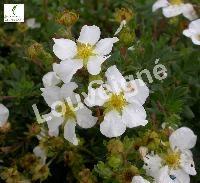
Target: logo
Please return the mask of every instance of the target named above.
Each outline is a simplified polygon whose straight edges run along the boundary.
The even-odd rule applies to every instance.
[[[4,22],[24,22],[24,4],[4,4]]]

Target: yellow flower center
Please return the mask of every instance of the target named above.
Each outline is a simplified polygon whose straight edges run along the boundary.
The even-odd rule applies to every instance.
[[[173,169],[178,169],[180,165],[180,153],[178,152],[171,152],[167,154],[164,158],[165,161],[168,166]]]
[[[89,58],[89,56],[95,55],[93,53],[93,47],[91,45],[87,44],[78,43],[77,46],[77,58],[80,59],[84,59],[85,60]]]
[[[184,2],[181,0],[170,0],[170,2],[169,0],[170,4],[175,5],[179,5]]]
[[[125,99],[123,94],[118,94],[120,95],[114,94],[112,94],[110,98],[104,105],[104,108],[105,106],[107,112],[108,112],[114,109],[118,111],[119,112],[121,112],[125,105],[127,104],[126,99]]]
[[[76,118],[75,111],[73,105],[69,105],[68,103],[63,103],[63,104],[58,106],[57,108],[56,106],[56,111],[62,115],[65,119],[66,120],[71,119],[75,119]]]

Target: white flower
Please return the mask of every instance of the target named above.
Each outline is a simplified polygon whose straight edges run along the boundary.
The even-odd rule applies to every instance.
[[[101,70],[101,64],[110,56],[108,56],[112,50],[113,44],[117,42],[118,38],[117,37],[100,39],[100,32],[101,34],[99,27],[95,26],[96,25],[90,26],[86,25],[82,27],[79,38],[78,39],[76,44],[73,40],[65,39],[53,39],[55,44],[54,43],[53,50],[54,52],[57,57],[63,61],[59,64],[54,64],[54,67],[53,65],[54,70],[60,77],[65,83],[69,82],[78,69],[80,69],[84,66],[85,66],[90,74],[95,75],[99,74]]]
[[[190,149],[194,147],[196,143],[197,138],[196,135],[194,135],[193,131],[186,127],[183,127],[178,129],[172,133],[169,139],[171,149],[167,154],[163,156],[163,159],[161,158],[157,155],[147,155],[144,159],[145,164],[144,165],[144,169],[146,170],[147,174],[155,178],[156,182],[159,183],[189,183],[190,181],[190,176],[188,175],[196,175],[196,172],[194,163]]]
[[[61,82],[60,78],[57,76],[55,72],[48,72],[48,73],[44,75],[42,79],[44,87],[48,87],[55,86]]]
[[[189,24],[189,28],[183,31],[183,34],[186,36],[191,38],[193,43],[197,45],[200,45],[200,19],[196,19],[198,20],[193,21]]]
[[[134,176],[131,183],[150,183],[150,182],[146,180],[142,177],[140,176]]]
[[[7,122],[9,115],[9,110],[2,104],[0,104],[0,127],[5,126],[3,125]]]
[[[49,129],[49,134],[55,136],[59,135],[59,128],[61,125],[64,126],[64,138],[75,145],[78,145],[78,140],[76,136],[75,129],[76,124],[83,128],[90,128],[94,126],[97,120],[97,118],[92,116],[92,111],[87,108],[86,106],[81,103],[78,103],[76,99],[76,93],[74,93],[74,90],[78,87],[76,83],[73,82],[69,82],[69,83],[62,85],[61,89],[59,86],[49,87],[42,89],[43,93],[42,94],[46,102],[52,109],[51,113],[45,117],[50,117],[50,120],[47,120],[47,124]]]
[[[33,154],[34,152],[35,156],[40,158],[42,164],[44,165],[46,162],[47,157],[46,154],[45,150],[38,145],[39,146],[36,146],[33,150]]]
[[[163,13],[165,17],[169,18],[174,17],[178,15],[183,14],[183,16],[189,19],[189,20],[193,20],[197,18],[196,12],[195,11],[191,3],[185,3],[181,0],[157,0],[154,4],[152,8],[153,12],[161,8],[162,8]]]
[[[107,80],[106,84],[107,90],[105,90],[103,85],[101,85],[96,89],[89,87],[88,90],[88,95],[85,99],[85,103],[89,106],[103,106],[105,110],[105,114],[103,122],[100,125],[100,130],[103,135],[110,138],[120,136],[124,133],[127,127],[131,128],[139,126],[145,126],[147,123],[146,116],[146,112],[142,105],[146,102],[145,101],[149,94],[149,90],[143,81],[138,79],[127,82],[116,67],[117,66],[111,66],[105,73]]]
[[[36,22],[35,19],[36,18],[29,18],[31,19],[27,19],[26,22],[27,26],[31,29],[40,28],[41,24]]]

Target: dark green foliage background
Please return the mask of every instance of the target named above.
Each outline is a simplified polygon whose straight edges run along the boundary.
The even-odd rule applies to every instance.
[[[0,17],[1,19],[0,28],[3,29],[7,37],[15,37],[16,41],[13,45],[7,45],[1,41],[0,46],[0,102],[7,106],[10,111],[10,116],[9,120],[13,128],[1,146],[9,146],[15,144],[22,143],[23,145],[14,152],[7,154],[0,153],[0,159],[7,159],[6,166],[9,166],[10,159],[19,157],[26,152],[31,152],[33,147],[37,145],[37,138],[28,143],[22,141],[27,131],[27,125],[35,121],[35,117],[32,108],[32,104],[37,104],[40,111],[44,112],[47,108],[41,96],[42,76],[52,68],[42,68],[30,61],[26,54],[26,50],[33,40],[43,44],[44,48],[56,59],[52,50],[53,38],[62,26],[55,23],[55,17],[57,13],[65,9],[73,9],[79,12],[80,18],[78,22],[73,28],[73,32],[76,37],[79,35],[80,29],[84,24],[100,26],[102,33],[102,37],[112,37],[115,31],[119,25],[114,21],[113,14],[116,8],[127,7],[131,8],[135,13],[134,21],[131,23],[131,27],[135,29],[136,35],[134,44],[135,50],[127,52],[125,56],[120,55],[120,45],[117,45],[113,52],[112,57],[103,66],[104,70],[109,66],[115,64],[122,72],[125,75],[133,74],[135,76],[136,72],[147,68],[152,73],[155,63],[155,59],[160,58],[159,62],[166,66],[168,71],[168,77],[163,81],[159,81],[154,78],[154,82],[149,85],[151,93],[145,106],[148,112],[148,117],[149,121],[156,121],[156,125],[160,126],[164,122],[171,123],[172,126],[177,123],[177,115],[180,120],[180,126],[187,126],[193,129],[199,138],[200,134],[200,46],[196,46],[187,38],[182,35],[182,29],[179,22],[189,23],[182,17],[178,18],[179,23],[175,24],[171,24],[160,12],[152,13],[151,8],[154,1],[150,0],[85,0],[83,5],[79,0],[28,0],[24,1],[16,0],[15,3],[25,3],[25,18],[30,18],[35,17],[38,22],[41,22],[41,29],[28,30],[24,35],[19,33],[16,27],[16,23],[3,23],[3,3],[13,3],[15,2],[4,0],[1,5]],[[92,139],[86,148],[90,149],[95,154],[96,158],[84,156],[90,160],[87,164],[91,169],[99,160],[103,160],[105,155],[105,148],[103,144],[104,137],[98,132],[98,127],[95,129],[91,129],[87,131],[80,130],[80,136],[86,139]],[[52,176],[45,182],[64,182],[66,174],[70,174],[69,170],[63,168],[63,164],[54,162],[51,166],[51,170]],[[200,174],[200,142],[198,141],[196,147],[193,149],[196,168]],[[195,183],[200,182],[200,175],[193,177],[191,182]],[[130,136],[137,133],[135,129],[127,131],[126,135]],[[193,0],[193,4],[200,5],[199,0]],[[52,17],[50,20],[45,19],[47,16]],[[80,90],[84,90],[84,87]]]

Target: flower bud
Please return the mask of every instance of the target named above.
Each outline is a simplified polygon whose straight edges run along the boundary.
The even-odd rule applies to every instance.
[[[38,180],[42,181],[46,179],[47,179],[50,174],[50,173],[49,169],[47,165],[38,164],[32,168],[31,172],[32,176],[32,180],[34,181]]]
[[[39,124],[38,123],[34,123],[28,127],[29,129],[29,135],[32,136],[38,135],[41,131],[41,128]]]
[[[56,20],[59,24],[69,27],[73,25],[78,21],[79,17],[79,15],[74,11],[65,10],[64,12],[58,14],[58,15],[56,19]]]
[[[27,52],[28,56],[32,59],[33,59],[37,58],[38,54],[44,51],[43,46],[40,44],[36,42],[37,43],[32,44],[29,48],[28,46]]]
[[[121,153],[124,151],[124,146],[122,142],[120,140],[116,139],[111,139],[108,143],[107,147],[108,151],[112,154],[116,154]]]
[[[133,18],[134,14],[132,10],[127,8],[123,8],[119,9],[116,9],[115,14],[114,14],[116,22],[117,22],[121,23],[124,19],[127,23],[128,22]]]
[[[111,155],[108,159],[108,165],[113,168],[115,169],[121,166],[123,162],[123,159],[121,155],[117,154],[113,155]]]
[[[17,26],[17,30],[22,33],[26,32],[28,30],[28,26],[24,23],[18,23]]]
[[[148,152],[148,148],[143,146],[139,147],[139,152],[142,158],[146,156]]]
[[[132,46],[135,39],[135,33],[132,29],[131,31],[128,27],[126,27],[120,32],[119,37],[120,42],[124,44],[124,45],[128,47]]]
[[[25,156],[21,158],[20,162],[20,166],[26,170],[28,170],[32,169],[33,166],[35,166],[35,164],[39,162],[37,158],[34,154],[26,154]]]
[[[79,180],[80,178],[79,182],[82,183],[95,183],[96,182],[96,178],[94,177],[89,169],[84,169],[80,172],[79,173],[79,178],[80,176]]]

